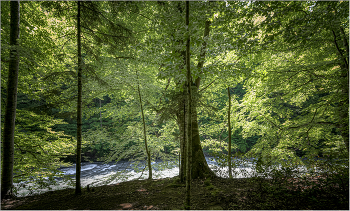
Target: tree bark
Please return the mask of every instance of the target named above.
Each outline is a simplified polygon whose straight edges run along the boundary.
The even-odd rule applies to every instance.
[[[334,30],[332,30],[333,35],[334,39],[334,44],[336,49],[339,56],[339,64],[341,68],[341,77],[339,80],[340,88],[342,96],[342,101],[344,98],[344,103],[339,103],[338,108],[338,114],[340,121],[338,128],[343,138],[344,143],[348,152],[349,152],[349,67],[346,58],[348,58],[348,45],[346,41],[346,39],[343,39],[344,44],[344,48],[347,48],[345,52],[347,54],[344,56],[337,42],[337,36]]]
[[[202,44],[202,46],[200,56],[200,60],[197,65],[198,70],[199,69],[202,69],[204,64],[206,53],[206,49],[207,43],[205,40]],[[204,34],[204,38],[208,36],[209,36],[211,21],[206,21],[205,26]],[[197,87],[197,89],[199,89],[200,83],[200,77],[198,77],[195,81],[195,83]],[[201,72],[202,74],[202,71]]]
[[[82,67],[81,46],[81,27],[80,23],[81,11],[81,3],[79,0],[77,3],[78,7],[77,20],[77,37],[78,59],[78,91],[77,112],[77,142],[76,163],[76,186],[75,193],[76,195],[81,194],[81,184],[80,180],[81,170],[81,153],[82,131]]]
[[[102,129],[102,117],[101,110],[100,111],[100,126]],[[101,109],[101,99],[99,99],[99,108]]]
[[[181,97],[178,101],[179,110],[176,116],[177,116],[177,123],[179,128],[180,150],[181,157],[180,160],[181,160],[180,165],[180,180],[183,184],[185,181],[186,154],[187,152],[185,147],[186,145],[186,138],[185,140],[186,134],[186,109],[186,104],[185,102],[186,100],[182,98]]]
[[[203,152],[200,140],[198,122],[197,110],[196,108],[197,102],[195,102],[199,99],[194,98],[192,101],[192,160],[191,175],[192,179],[204,178],[209,177],[216,177],[215,173],[210,169],[207,163],[204,155]],[[198,96],[195,94],[199,91],[198,90],[194,84],[192,87],[192,95],[194,96]]]
[[[230,90],[228,86],[228,96],[229,100],[228,109],[228,139],[229,139],[228,142],[228,164],[229,178],[232,178],[231,160],[231,132],[230,115],[231,99]]]
[[[145,148],[147,154],[148,162],[149,174],[149,178],[147,179],[151,180],[152,179],[152,175],[151,158],[150,151],[149,151],[147,143],[146,127],[145,125],[144,114],[143,109],[141,96],[139,84],[138,85],[138,92],[140,105],[142,117],[143,123],[144,136]],[[138,80],[138,76],[137,74],[137,78]]]
[[[210,176],[211,177],[216,177],[215,173],[208,166],[203,153],[200,141],[198,124],[197,117],[196,103],[196,99],[192,99],[192,110],[192,160],[191,175],[192,179],[203,178]],[[182,120],[183,116],[181,107],[184,107],[185,102],[179,99],[178,107],[179,105],[177,120],[179,127],[180,134],[184,131],[183,126],[184,128],[185,121]],[[206,53],[206,49],[207,43],[203,42],[201,51],[200,56],[200,60],[197,66],[200,70],[203,67]],[[186,169],[186,160],[181,158],[180,179],[182,182],[185,181],[185,173],[184,169]],[[200,77],[198,77],[192,85],[192,96],[197,96],[198,91],[200,84]],[[210,27],[211,21],[206,21],[204,33],[204,37],[208,36],[210,31]],[[184,144],[181,144],[181,151],[182,155],[185,155],[185,151]],[[182,140],[184,143],[185,139],[183,137]]]
[[[17,48],[18,46],[20,18],[20,5],[19,1],[11,1],[10,4],[11,11],[10,12],[11,16],[10,25],[10,44],[11,48],[10,52],[9,69],[7,87],[7,100],[4,123],[3,142],[2,166],[1,185],[1,199],[8,198],[12,198],[13,176],[14,154],[14,142],[15,120],[16,116],[17,94],[18,79],[19,63],[19,57]]]
[[[199,130],[197,116],[197,110],[196,108],[198,99],[193,99],[192,104],[192,157],[193,161],[192,164],[192,171],[191,175],[193,179],[202,178],[208,177],[208,176],[212,177],[216,177],[215,173],[210,169],[205,159],[201,145],[200,140],[199,134]],[[204,41],[201,48],[200,59],[197,66],[200,69],[202,69],[204,64],[206,53],[206,48],[208,42]],[[198,92],[201,78],[199,76],[192,85],[192,96],[198,96]],[[210,27],[211,21],[206,21],[205,25],[204,34],[204,38],[209,36],[210,31]]]
[[[186,46],[186,58],[187,80],[188,101],[187,106],[188,104],[188,127],[187,144],[187,151],[186,172],[186,198],[185,209],[191,209],[191,205],[190,201],[191,197],[190,191],[191,193],[191,173],[192,155],[192,151],[191,147],[192,143],[192,120],[191,122],[192,114],[191,116],[192,111],[191,107],[192,107],[191,83],[190,59],[190,34],[188,34]],[[187,32],[189,32],[189,1],[186,1],[186,20]]]

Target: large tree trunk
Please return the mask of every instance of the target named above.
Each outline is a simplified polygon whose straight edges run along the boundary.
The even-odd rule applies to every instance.
[[[197,116],[196,101],[199,99],[193,99],[191,107],[192,107],[192,160],[191,175],[192,179],[203,178],[210,176],[215,177],[216,176],[214,172],[208,166],[204,156],[200,141],[198,123]],[[177,117],[177,121],[179,128],[180,134],[184,134],[184,127],[185,123],[182,111],[184,106],[184,102],[183,99],[179,99],[178,107],[179,106]],[[206,53],[205,48],[206,50],[207,42],[203,42],[201,51],[200,56],[200,60],[197,66],[200,69],[204,68],[203,67]],[[185,173],[186,165],[185,160],[183,155],[181,160],[180,175],[180,179],[183,183],[185,180]],[[200,85],[200,77],[198,77],[192,85],[192,96],[196,96]],[[205,24],[204,37],[209,36],[211,22],[207,20]],[[181,154],[184,155],[185,151],[184,137],[180,137],[180,141],[182,141],[181,148]]]
[[[197,102],[198,98],[194,98],[192,101],[192,161],[193,159],[192,166],[192,170],[191,175],[193,179],[209,177],[216,177],[215,173],[210,169],[205,159],[201,145],[200,140],[198,123],[197,110]],[[202,69],[204,64],[206,53],[206,49],[207,43],[203,41],[199,61],[197,67],[198,69]],[[198,97],[198,91],[200,84],[201,77],[198,77],[192,85],[192,96]],[[209,36],[211,22],[206,20],[204,34],[204,38]]]
[[[202,148],[200,141],[198,122],[197,111],[196,107],[198,99],[193,99],[192,102],[192,164],[191,175],[192,179],[211,177],[216,177],[215,173],[210,169],[206,161]],[[193,96],[197,96],[196,93],[198,91],[197,87],[193,84],[192,89]]]
[[[10,57],[8,78],[7,87],[7,101],[5,115],[4,125],[3,140],[2,165],[1,186],[1,199],[6,198],[12,197],[13,175],[14,155],[14,142],[15,120],[16,115],[17,95],[18,76],[19,66],[19,58],[18,51],[16,48],[18,45],[19,34],[20,16],[20,6],[19,1],[10,1],[11,12],[10,33],[10,43],[11,47],[15,47],[10,51]]]
[[[216,177],[215,173],[211,170],[207,164],[201,145],[200,140],[198,122],[197,111],[196,107],[198,98],[196,98],[198,90],[196,86],[192,83],[192,96],[194,96],[192,102],[192,119],[191,117],[192,123],[192,154],[191,175],[192,179],[203,178],[210,176],[211,177]],[[185,128],[186,123],[184,113],[184,101],[181,97],[178,104],[179,107],[177,116],[177,123],[179,127],[180,139],[181,154],[180,177],[181,182],[184,182],[186,178],[186,160],[184,155],[186,155],[186,142],[184,138],[186,133]]]
[[[77,37],[78,59],[78,91],[77,112],[77,142],[76,163],[76,185],[75,194],[80,194],[81,192],[81,184],[80,180],[81,170],[81,153],[82,131],[82,68],[81,47],[81,37],[80,14],[81,10],[80,6],[81,2],[79,1],[76,3],[78,4],[77,25]]]

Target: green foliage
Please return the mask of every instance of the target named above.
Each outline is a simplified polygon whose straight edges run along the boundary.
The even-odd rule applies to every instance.
[[[340,168],[322,163],[323,169],[345,175],[346,170],[339,167],[339,160],[348,160],[348,75],[349,5],[348,1],[330,2],[236,2],[191,2],[192,8],[189,27],[191,36],[191,67],[193,80],[200,76],[201,85],[196,96],[200,137],[205,151],[216,156],[223,167],[227,164],[227,116],[228,100],[226,88],[230,87],[231,96],[232,146],[236,158],[245,159],[252,157],[259,159],[257,167],[260,172],[275,178],[290,176],[298,165],[307,165],[309,169],[322,164],[304,159],[312,160],[316,157],[331,157],[331,164]],[[139,83],[144,105],[147,133],[152,160],[178,160],[180,134],[175,120],[179,101],[183,96],[185,77],[183,53],[185,46],[184,40],[188,35],[184,19],[184,2],[84,2],[83,73],[83,151],[87,159],[106,161],[129,159],[142,163],[146,157],[144,146],[139,105],[136,88]],[[21,2],[20,47],[20,66],[16,128],[15,175],[16,181],[37,177],[41,182],[58,174],[54,169],[63,164],[59,160],[74,153],[73,141],[76,134],[76,63],[75,22],[72,18],[75,14],[76,4],[71,2]],[[2,69],[1,73],[2,111],[5,104],[9,50],[9,2],[1,2],[1,57]],[[198,69],[203,41],[207,42],[206,57],[203,68]],[[211,21],[209,36],[204,38],[203,31],[207,20]],[[233,159],[234,165],[240,165],[239,159]],[[101,11],[99,16],[88,9]],[[332,180],[342,183],[345,178]]]
[[[54,177],[62,177],[67,179],[61,172],[57,170],[58,168],[71,165],[68,163],[64,163],[59,159],[73,154],[75,149],[74,140],[71,136],[66,135],[62,132],[57,132],[52,130],[52,126],[55,124],[62,124],[63,120],[54,119],[49,116],[35,113],[30,111],[17,109],[16,118],[15,138],[14,171],[14,183],[18,183],[15,187],[15,191],[22,187],[29,190],[46,188],[55,183]],[[31,185],[24,185],[28,183],[34,183]]]
[[[311,159],[319,155],[336,155],[340,158],[347,157],[348,134],[344,128],[348,124],[343,122],[347,117],[347,108],[348,96],[344,95],[349,87],[341,81],[347,77],[345,73],[349,70],[344,68],[339,54],[346,54],[343,50],[338,51],[336,47],[344,48],[344,44],[341,44],[341,28],[348,25],[348,18],[342,14],[349,9],[341,3],[334,3],[316,2],[311,10],[308,2],[287,4],[283,2],[269,4],[258,2],[256,12],[266,18],[258,27],[262,30],[274,31],[274,37],[270,43],[270,37],[264,33],[261,45],[269,48],[269,50],[263,48],[251,58],[250,63],[259,63],[252,70],[254,74],[245,82],[245,86],[248,91],[240,103],[239,122],[243,129],[242,133],[244,137],[255,135],[262,136],[251,152],[252,156],[259,157],[267,164],[271,161],[282,163],[283,159],[290,160],[297,164],[301,162],[300,158],[296,155],[296,151],[302,151],[304,156]],[[268,11],[272,8],[277,8],[270,17],[263,13]],[[333,10],[330,8],[337,8],[338,17],[331,13],[323,12]],[[311,23],[306,25],[300,22],[306,20]],[[334,37],[333,31],[338,31]],[[297,10],[301,12],[293,12]]]

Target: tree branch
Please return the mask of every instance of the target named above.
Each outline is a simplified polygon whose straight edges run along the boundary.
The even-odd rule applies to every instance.
[[[202,71],[205,59],[206,51],[207,42],[205,40],[202,44],[199,60],[197,67],[200,71],[199,76],[202,72]],[[210,28],[211,21],[206,20],[205,25],[204,35],[203,37],[204,39],[209,36]],[[197,77],[197,79],[195,79],[195,83],[197,87],[197,89],[199,89],[200,83],[200,77]]]
[[[160,99],[159,105],[160,107],[161,101],[166,91],[170,84],[171,79],[169,77],[168,82],[164,91]]]
[[[215,82],[216,79],[215,79],[205,87],[198,92],[200,92],[204,91],[206,89],[214,82]]]
[[[341,51],[337,43],[336,38],[337,38],[335,33],[333,29],[332,31],[334,38],[334,43],[338,51],[338,53],[339,53],[341,58],[343,59],[346,66],[347,68],[348,66],[348,64]]]
[[[113,57],[116,59],[136,59],[133,57]]]
[[[267,121],[271,123],[280,130],[282,131],[284,129],[282,129],[277,125],[263,115],[261,114],[260,116],[264,117]]]
[[[81,4],[81,6],[90,10],[94,12],[99,14],[100,15],[109,22],[113,24],[113,25],[117,25],[121,27],[121,26],[113,22],[107,18],[101,13],[103,12],[97,11],[88,7],[83,4]],[[127,28],[122,27],[124,30],[129,31]]]
[[[94,31],[91,29],[87,27],[83,26],[81,26],[81,27],[86,29],[90,31],[94,34],[96,33],[111,37],[120,38],[129,38],[125,36],[120,36],[108,34],[100,32]]]

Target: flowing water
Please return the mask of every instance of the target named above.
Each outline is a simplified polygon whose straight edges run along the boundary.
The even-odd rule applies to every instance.
[[[143,170],[147,162],[141,162],[136,166],[135,162],[119,161],[118,163],[114,162],[109,163],[97,162],[89,163],[91,162],[81,162],[81,187],[83,188],[90,184],[90,187],[113,184],[125,181],[128,181],[136,179],[148,179],[148,170]],[[152,163],[152,178],[155,179],[171,177],[179,175],[179,170],[178,163],[170,162],[157,161]],[[247,161],[237,160],[239,164],[232,168],[234,178],[248,178],[257,175],[253,167],[255,164],[254,160]],[[220,165],[214,158],[206,157],[206,160],[210,168],[220,177],[228,178],[228,167],[220,167]],[[55,190],[69,188],[74,188],[74,183],[73,185],[63,181],[62,178],[55,178],[59,185],[51,185],[52,190]],[[23,196],[45,192],[49,191],[49,188],[32,191],[22,188],[18,190],[17,196]],[[70,176],[71,178],[75,179],[76,168],[75,164],[71,166],[59,169],[66,175]],[[299,173],[306,173],[306,168],[304,167],[298,168]],[[135,166],[139,168],[139,170],[135,172]],[[32,184],[26,184],[27,187]],[[19,184],[15,184],[17,187]]]

